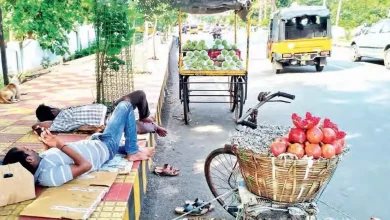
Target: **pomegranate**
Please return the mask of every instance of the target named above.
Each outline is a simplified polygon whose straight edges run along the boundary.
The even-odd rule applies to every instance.
[[[334,142],[336,138],[336,132],[331,128],[324,128],[322,129],[323,137],[322,142],[326,144],[330,144]]]
[[[287,149],[287,145],[285,143],[278,141],[276,141],[271,144],[271,151],[275,157],[279,156],[280,154],[285,153]]]
[[[335,147],[333,145],[329,144],[326,144],[321,147],[322,153],[322,157],[328,159],[329,159],[335,156],[336,152]]]
[[[295,143],[290,145],[287,152],[290,153],[297,155],[298,158],[302,158],[303,157],[305,153],[303,145],[299,143]]]
[[[274,141],[279,142],[280,142],[284,143],[286,147],[290,144],[289,141],[288,137],[282,137],[278,138]]]
[[[322,151],[320,146],[318,145],[320,144],[313,144],[306,142],[306,145],[304,150],[305,150],[306,155],[310,157],[311,156],[315,159],[317,159],[321,157]]]
[[[304,131],[305,130],[303,130],[299,128],[293,128],[290,130],[289,137],[289,141],[293,143],[301,143],[301,144],[305,142],[306,140],[306,135]]]
[[[338,155],[342,153],[343,152],[344,140],[345,139],[339,139],[341,140],[337,140],[332,143],[333,147],[334,145],[336,155]]]
[[[317,127],[314,127],[312,128],[308,130],[307,129],[306,135],[307,139],[310,143],[317,144],[321,142],[323,138],[323,134],[321,130]]]

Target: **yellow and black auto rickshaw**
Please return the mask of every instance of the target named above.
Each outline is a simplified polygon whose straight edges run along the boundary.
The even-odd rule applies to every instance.
[[[280,73],[285,66],[306,66],[310,65],[315,67],[318,72],[322,71],[327,63],[327,57],[330,57],[331,53],[332,39],[331,31],[330,10],[323,6],[294,6],[296,7],[285,8],[275,12],[271,16],[267,46],[267,57],[272,63],[273,71],[276,73]]]
[[[198,25],[190,25],[189,32],[191,34],[198,34]]]

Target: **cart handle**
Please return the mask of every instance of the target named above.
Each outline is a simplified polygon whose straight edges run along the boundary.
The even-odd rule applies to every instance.
[[[273,98],[278,97],[282,97],[293,100],[295,99],[295,95],[289,94],[290,93],[280,92],[280,91],[270,95],[270,92],[260,92],[258,96],[259,103],[253,108],[249,109],[242,117],[238,119],[236,123],[240,125],[246,126],[251,128],[252,129],[256,129],[257,127],[257,123],[251,122],[244,119],[248,118],[251,114],[255,113],[262,105],[272,100]],[[284,102],[286,101],[282,101],[280,102]]]

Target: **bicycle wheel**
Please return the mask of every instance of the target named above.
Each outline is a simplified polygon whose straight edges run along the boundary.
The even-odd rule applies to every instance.
[[[237,191],[233,191],[232,189],[237,189],[237,177],[242,174],[239,169],[239,166],[236,155],[230,150],[223,148],[219,148],[210,153],[206,160],[205,165],[205,174],[207,183],[214,197],[218,197],[230,191],[232,192],[218,199],[218,201],[223,208],[233,216],[236,216],[237,207],[239,203],[238,198]]]
[[[242,115],[244,102],[244,98],[243,82],[241,78],[239,78],[236,83],[236,93],[235,97],[236,97],[235,103],[236,103],[235,115],[234,118],[236,122]]]
[[[232,75],[229,79],[229,91],[230,111],[233,112],[234,112],[236,105],[235,98],[235,96],[236,92],[235,94],[236,88],[235,90],[236,84],[236,78],[233,76]]]

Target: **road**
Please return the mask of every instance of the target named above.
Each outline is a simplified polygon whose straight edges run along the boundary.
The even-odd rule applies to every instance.
[[[320,116],[332,118],[348,134],[347,141],[352,151],[344,158],[332,180],[320,199],[328,205],[320,204],[320,219],[351,219],[342,214],[346,214],[356,219],[368,219],[372,216],[390,220],[390,212],[387,206],[390,202],[388,187],[389,183],[390,164],[388,160],[390,153],[390,149],[387,145],[390,139],[390,72],[383,67],[383,62],[370,60],[357,63],[348,62],[348,48],[334,48],[332,56],[323,72],[317,74],[314,67],[289,68],[282,74],[277,75],[272,73],[269,61],[265,59],[265,36],[255,35],[251,44],[248,98],[243,111],[256,104],[257,94],[261,91],[283,91],[297,95],[293,104],[267,104],[259,110],[259,121],[272,124],[291,125],[290,115],[294,112],[303,114],[308,111]],[[158,219],[172,219],[177,216],[174,212],[174,208],[183,204],[185,200],[199,198],[209,201],[213,198],[205,180],[203,169],[205,159],[211,151],[222,146],[228,141],[229,135],[235,128],[227,104],[191,104],[192,120],[189,127],[176,118],[181,116],[182,107],[178,99],[178,74],[175,68],[176,64],[172,62],[167,99],[164,110],[164,124],[169,130],[169,136],[159,140],[154,164],[169,163],[180,168],[180,175],[176,177],[159,177],[151,175],[147,196],[143,203],[141,219],[147,220]],[[216,202],[217,209],[207,216],[232,219]]]

